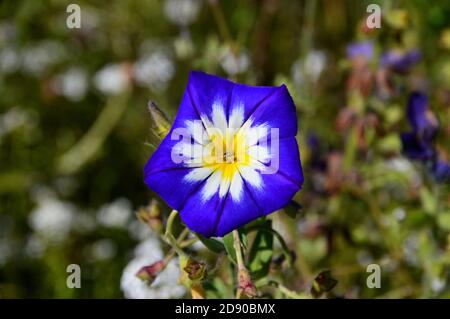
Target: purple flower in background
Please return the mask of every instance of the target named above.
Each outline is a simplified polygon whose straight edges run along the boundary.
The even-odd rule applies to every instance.
[[[413,92],[409,97],[407,109],[407,115],[413,130],[412,132],[404,133],[401,136],[404,154],[408,157],[415,160],[427,160],[433,158],[435,151],[434,152],[433,141],[437,132],[438,125],[437,121],[429,110],[428,107],[428,100],[427,96],[419,92]]]
[[[441,182],[450,181],[450,164],[447,162],[441,160],[437,160],[434,164],[432,170],[433,174],[435,177],[437,181]]]
[[[407,115],[410,122],[414,130],[421,139],[427,142],[431,142],[435,137],[437,133],[438,127],[438,122],[436,118],[433,114],[429,109],[429,104],[427,96],[421,93],[417,92],[413,92],[409,98],[407,110]]]
[[[347,57],[350,59],[362,58],[366,60],[370,60],[373,56],[373,43],[370,41],[366,41],[362,42],[355,42],[348,45],[346,49]]]
[[[434,145],[434,140],[437,134],[438,126],[438,122],[435,116],[429,109],[427,96],[418,92],[413,92],[408,100],[407,115],[409,121],[413,129],[411,132],[401,134],[402,146],[404,155],[413,160],[418,160],[423,162],[426,166],[430,168],[433,175],[438,182],[441,182],[450,180],[450,164],[440,159],[438,154]]]
[[[435,151],[431,141],[427,141],[421,140],[418,136],[416,132],[409,132],[405,133],[402,133],[401,137],[403,153],[405,156],[413,160],[428,160],[434,158]]]
[[[274,87],[261,87],[238,84],[213,75],[192,71],[177,115],[169,133],[146,164],[144,171],[146,184],[157,193],[174,209],[178,210],[183,221],[190,229],[205,236],[221,236],[255,219],[268,214],[285,206],[302,186],[303,177],[298,148],[295,138],[297,131],[296,109],[286,86]],[[180,138],[179,132],[187,132],[189,136]]]
[[[391,50],[382,55],[380,62],[381,66],[384,67],[389,68],[396,72],[401,73],[406,73],[416,64],[421,60],[421,54],[419,50],[414,49],[404,53],[396,50]]]

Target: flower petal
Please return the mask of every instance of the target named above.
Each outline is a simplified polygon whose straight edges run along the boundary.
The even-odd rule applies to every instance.
[[[222,236],[258,217],[262,214],[259,208],[254,201],[250,198],[251,194],[243,186],[241,193],[240,200],[236,201],[230,193],[224,197],[220,197],[218,193],[214,194],[209,200],[203,202],[203,196],[200,191],[193,195],[187,200],[186,204],[180,214],[183,221],[190,229],[203,235],[208,237],[215,236]]]
[[[283,139],[279,141],[279,152],[273,153],[271,163],[262,165],[267,170],[266,173],[271,171],[276,173],[268,174],[260,172],[261,182],[264,187],[260,188],[256,187],[245,179],[244,180],[253,197],[261,208],[264,215],[268,214],[285,206],[300,189],[303,183],[303,177],[298,149],[296,139],[294,137]],[[279,157],[277,164],[274,157]]]
[[[279,130],[279,138],[292,137],[296,135],[297,131],[296,109],[293,101],[285,85],[278,87],[276,91],[265,99],[253,112],[243,126],[249,125],[252,127],[260,125],[266,125],[269,129],[274,128]],[[270,136],[270,131],[268,133]]]

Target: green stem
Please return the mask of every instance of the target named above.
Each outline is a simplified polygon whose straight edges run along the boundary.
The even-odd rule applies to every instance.
[[[84,165],[92,159],[102,146],[109,135],[119,122],[128,105],[128,94],[124,94],[110,99],[100,113],[92,126],[81,139],[58,159],[57,168],[58,172],[62,174],[74,174]]]
[[[188,239],[184,241],[179,244],[180,248],[185,248],[190,246],[198,241],[198,238],[190,238],[192,239]]]
[[[173,235],[173,223],[178,213],[175,209],[170,214],[167,223],[166,227],[165,236],[166,241],[170,244],[176,253],[181,257],[187,257],[186,253],[182,250],[177,241]],[[181,241],[186,237],[189,231],[187,228],[180,234],[179,242],[181,237]]]
[[[214,18],[219,29],[219,32],[221,36],[224,40],[230,44],[233,43],[231,35],[229,29],[222,11],[219,5],[219,1],[217,0],[209,0],[208,2],[211,8]]]
[[[245,269],[246,269],[244,261],[242,255],[241,243],[238,230],[234,230],[233,232],[234,244],[234,248],[236,252],[236,258],[238,266],[238,271]]]
[[[270,285],[275,287],[283,294],[287,297],[293,299],[309,299],[307,298],[309,297],[304,294],[300,294],[296,292],[289,289],[283,285],[275,281],[270,281],[269,284]]]

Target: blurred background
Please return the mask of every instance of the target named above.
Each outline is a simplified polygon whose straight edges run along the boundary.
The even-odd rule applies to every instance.
[[[3,0],[0,4],[0,298],[28,297],[87,298],[177,298],[185,295],[185,289],[176,285],[177,267],[169,267],[152,287],[145,286],[133,276],[141,265],[162,258],[167,248],[133,213],[156,198],[163,216],[171,210],[143,184],[143,165],[159,143],[146,104],[153,99],[170,119],[175,116],[191,68],[201,70],[251,85],[287,85],[296,103],[299,125],[298,138],[306,184],[294,199],[302,206],[293,219],[283,212],[271,215],[275,226],[295,253],[295,268],[282,272],[281,279],[291,290],[305,290],[320,270],[329,269],[338,283],[332,294],[347,298],[397,297],[450,298],[450,201],[448,177],[445,172],[450,150],[450,1],[252,0],[245,1],[185,0],[75,1],[81,7],[81,28],[69,29],[66,25],[68,1]],[[414,91],[422,92],[429,98],[429,112],[439,124],[434,126],[433,149],[444,169],[438,171],[435,164],[408,156],[400,135],[413,129],[406,115],[408,99]],[[381,289],[368,289],[366,266],[373,263],[380,264],[382,272]],[[81,289],[69,289],[66,285],[68,264],[78,264],[81,268]],[[377,3],[381,9],[381,28],[370,29],[367,25],[367,5]],[[216,297],[228,297],[230,283],[225,275],[215,278]],[[192,248],[202,253],[201,244]]]

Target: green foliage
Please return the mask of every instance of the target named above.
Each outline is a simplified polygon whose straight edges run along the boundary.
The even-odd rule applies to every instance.
[[[254,279],[257,280],[264,277],[268,275],[269,272],[273,254],[273,248],[274,236],[270,231],[272,228],[272,220],[267,220],[259,227],[264,228],[257,232],[252,244],[249,254],[249,260],[248,262],[250,270]]]

